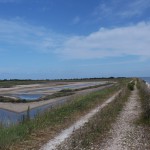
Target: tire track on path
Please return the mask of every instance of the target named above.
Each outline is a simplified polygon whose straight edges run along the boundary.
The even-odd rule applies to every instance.
[[[141,111],[141,107],[140,107],[138,91],[136,87],[135,87],[134,91],[132,91],[131,95],[123,110],[119,116],[116,122],[113,126],[112,130],[110,131],[110,135],[111,135],[108,139],[97,148],[95,149],[106,150],[142,150],[146,148],[142,147],[146,144],[144,143],[139,142],[142,141],[142,130],[138,127],[134,123],[136,119],[140,116]]]
[[[121,90],[119,91],[111,97],[108,99],[101,105],[97,107],[91,111],[86,115],[80,118],[80,120],[79,120],[71,126],[68,128],[64,130],[58,135],[53,139],[48,142],[47,144],[40,148],[42,149],[39,150],[55,150],[58,145],[59,145],[72,135],[75,131],[83,126],[84,126],[85,123],[88,122],[91,117],[92,117],[99,111],[106,106],[115,99],[115,98],[121,91]]]

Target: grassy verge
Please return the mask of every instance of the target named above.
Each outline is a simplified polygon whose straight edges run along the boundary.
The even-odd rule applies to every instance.
[[[150,125],[150,88],[149,90],[145,82],[141,80],[138,80],[138,85],[137,85],[139,90],[141,103],[142,108],[142,112],[141,117],[139,121],[141,123],[147,125],[145,124]]]
[[[122,109],[130,94],[130,90],[127,88],[125,88],[119,95],[116,99],[104,108],[103,107],[102,111],[97,113],[84,127],[79,130],[72,136],[71,141],[69,141],[69,147],[66,149],[72,149],[76,150],[81,149],[90,149],[90,146],[95,145],[97,144],[95,143],[100,143],[101,140],[105,140],[106,135],[111,128],[112,124],[113,123],[115,122],[118,115]],[[59,148],[61,149],[65,148],[63,147]]]
[[[39,142],[45,142],[44,135],[48,133],[48,137],[58,132],[63,128],[69,125],[70,124],[82,115],[94,107],[98,104],[102,103],[103,101],[109,97],[121,87],[118,86],[112,86],[112,87],[95,92],[92,93],[85,96],[81,96],[77,98],[76,98],[67,104],[64,105],[58,108],[48,112],[45,112],[45,114],[37,116],[34,120],[26,121],[21,124],[13,126],[9,128],[4,128],[4,127],[0,129],[0,149],[9,149],[12,145],[15,150],[14,145],[16,142],[20,147],[22,145],[26,146],[27,142],[23,143],[22,144],[23,140],[28,141],[28,145],[32,145],[30,146],[32,147],[36,145],[39,145]],[[41,132],[42,134],[42,138],[44,138],[38,141],[39,137],[41,137]],[[34,140],[34,142],[30,141]],[[18,143],[20,143],[21,141],[20,145]],[[34,134],[34,139],[33,137]]]
[[[132,91],[134,90],[134,86],[135,84],[134,80],[133,80],[129,82],[128,85],[128,89]]]

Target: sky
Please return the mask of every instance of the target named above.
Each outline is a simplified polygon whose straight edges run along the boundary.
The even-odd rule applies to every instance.
[[[123,76],[128,77],[150,76],[150,0],[71,0],[0,0],[0,79],[48,79],[71,78],[104,77],[108,77],[112,76],[117,77]]]

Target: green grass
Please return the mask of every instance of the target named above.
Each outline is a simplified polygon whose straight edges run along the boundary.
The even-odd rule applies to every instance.
[[[0,149],[6,149],[10,147],[12,145],[19,142],[29,138],[32,133],[38,134],[39,130],[43,130],[47,128],[49,128],[55,132],[57,132],[66,124],[70,124],[71,121],[77,117],[75,116],[79,116],[83,114],[87,111],[91,109],[97,105],[97,104],[101,103],[113,93],[117,91],[120,87],[118,86],[115,86],[108,88],[100,91],[94,92],[85,96],[81,96],[77,98],[76,98],[67,104],[64,105],[60,107],[44,113],[45,114],[39,115],[34,119],[29,121],[25,121],[21,124],[12,126],[13,127],[8,128],[4,128],[4,127],[0,129]]]
[[[135,83],[133,79],[132,81],[128,83],[128,89],[132,91],[134,90],[134,87]]]
[[[96,142],[100,143],[101,140],[105,140],[105,136],[111,128],[112,124],[115,122],[118,115],[122,109],[130,94],[130,92],[127,88],[123,90],[115,100],[108,105],[101,110],[103,111],[98,112],[91,120],[72,137],[72,142],[71,140],[69,149],[74,149],[76,146],[76,149],[80,148],[85,149],[89,149],[89,148],[92,143],[95,144],[96,144]]]
[[[145,124],[150,125],[150,91],[147,87],[144,81],[140,80],[138,80],[138,84],[137,86],[139,90],[141,103],[142,109],[142,114],[140,119],[139,122]]]

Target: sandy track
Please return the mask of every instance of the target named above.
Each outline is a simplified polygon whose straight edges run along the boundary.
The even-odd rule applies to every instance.
[[[143,141],[143,137],[142,128],[138,127],[134,122],[139,116],[141,112],[140,104],[138,98],[139,98],[137,89],[135,89],[132,93],[122,112],[121,113],[113,127],[110,133],[110,137],[103,143],[99,144],[101,145],[96,148],[94,148],[92,149],[99,150],[97,149],[108,150],[145,150],[147,149],[145,145],[146,145],[145,141]]]
[[[107,105],[112,101],[114,100],[116,96],[121,92],[119,91],[101,105],[94,109],[86,115],[81,118],[78,121],[68,128],[64,130],[57,136],[53,139],[49,141],[46,145],[45,145],[39,150],[52,150],[56,149],[56,147],[72,135],[74,131],[75,131],[83,126],[84,126],[85,123],[99,111]]]

